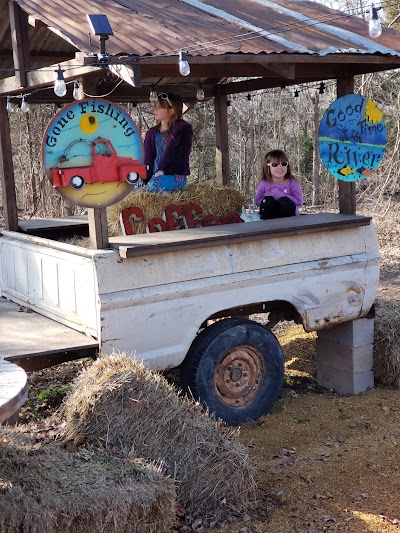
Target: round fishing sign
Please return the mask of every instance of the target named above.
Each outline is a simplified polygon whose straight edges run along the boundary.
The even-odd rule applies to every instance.
[[[85,207],[104,207],[118,202],[128,194],[141,177],[146,179],[146,169],[143,163],[144,153],[141,136],[132,118],[120,107],[104,99],[91,98],[72,103],[63,107],[52,119],[46,129],[42,143],[42,159],[44,170],[54,188],[67,200]]]
[[[349,94],[334,101],[325,112],[320,124],[319,133],[319,147],[321,159],[329,172],[335,177],[341,180],[350,182],[362,179],[373,173],[383,158],[386,145],[386,128],[382,113],[373,101],[363,95]]]

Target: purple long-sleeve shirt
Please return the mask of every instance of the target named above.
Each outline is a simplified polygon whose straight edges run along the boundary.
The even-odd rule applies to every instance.
[[[262,179],[260,182],[256,191],[255,200],[256,205],[259,206],[262,200],[266,196],[272,196],[276,201],[283,197],[287,197],[296,204],[296,215],[300,215],[299,208],[303,203],[303,195],[299,182],[294,178],[285,180],[282,184],[275,183]]]

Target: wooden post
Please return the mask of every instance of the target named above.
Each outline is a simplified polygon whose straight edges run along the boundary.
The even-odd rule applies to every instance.
[[[345,214],[356,214],[356,203],[355,182],[345,182],[339,179],[339,207],[340,213]],[[354,93],[354,77],[350,77],[344,78],[337,79],[337,99],[345,95]]]
[[[229,154],[228,132],[227,113],[227,99],[226,95],[215,95],[215,116],[216,138],[216,182],[220,185],[228,185],[230,181]]]
[[[30,55],[30,49],[28,33],[28,16],[26,12],[24,12],[16,1],[11,1],[9,5],[10,26],[12,42],[14,65],[15,69],[24,69],[31,66]],[[22,88],[28,86],[27,79],[27,72],[24,70],[16,70],[15,74],[19,84]]]
[[[16,196],[14,173],[12,155],[9,120],[8,113],[6,107],[6,99],[1,97],[0,102],[0,179],[2,186],[3,207],[5,223],[5,228],[12,231],[18,231],[18,218]]]
[[[88,212],[89,232],[91,247],[95,249],[103,249],[108,247],[109,241],[108,234],[107,219],[106,208],[105,207],[101,208],[88,208]]]

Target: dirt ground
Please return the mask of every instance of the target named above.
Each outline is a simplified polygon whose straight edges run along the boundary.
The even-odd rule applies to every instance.
[[[274,329],[284,349],[286,364],[286,378],[282,396],[271,414],[241,427],[241,441],[248,446],[258,465],[258,480],[261,501],[253,513],[240,519],[235,517],[209,530],[207,521],[192,523],[178,530],[229,533],[314,533],[319,532],[386,533],[400,530],[400,391],[379,387],[356,397],[341,397],[320,388],[316,385],[314,359],[316,334],[306,334],[300,326],[285,324]],[[30,431],[57,437],[60,421],[51,416],[61,401],[73,376],[84,366],[91,363],[88,359],[30,374],[30,398],[20,414],[21,422],[27,423]],[[394,299],[400,302],[400,245],[399,230],[387,229],[388,225],[377,224],[381,243],[382,273],[378,297]]]

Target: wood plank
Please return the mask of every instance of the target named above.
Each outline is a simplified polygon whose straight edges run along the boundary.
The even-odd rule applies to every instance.
[[[20,231],[30,235],[53,239],[65,237],[72,237],[75,235],[83,237],[89,236],[89,232],[88,215],[77,215],[75,216],[69,216],[65,217],[44,219],[40,218],[27,220],[20,220],[18,224]]]
[[[320,213],[322,214],[303,215],[299,217],[292,217],[247,223],[232,224],[212,227],[127,236],[110,237],[110,246],[119,250],[119,255],[123,258],[152,254],[227,244],[233,244],[293,235],[337,230],[366,225],[370,225],[371,217],[330,213]]]
[[[0,297],[0,359],[8,359],[14,357],[25,357],[31,355],[45,355],[60,352],[64,352],[98,348],[98,341],[37,313],[24,311],[24,307]]]
[[[3,207],[5,224],[5,228],[15,232],[18,228],[18,219],[16,195],[11,143],[9,119],[6,107],[6,99],[1,97],[0,102],[0,178],[3,200]]]
[[[20,408],[26,401],[28,389],[27,378],[26,372],[19,366],[8,361],[0,360],[0,423],[5,422],[18,412]]]

